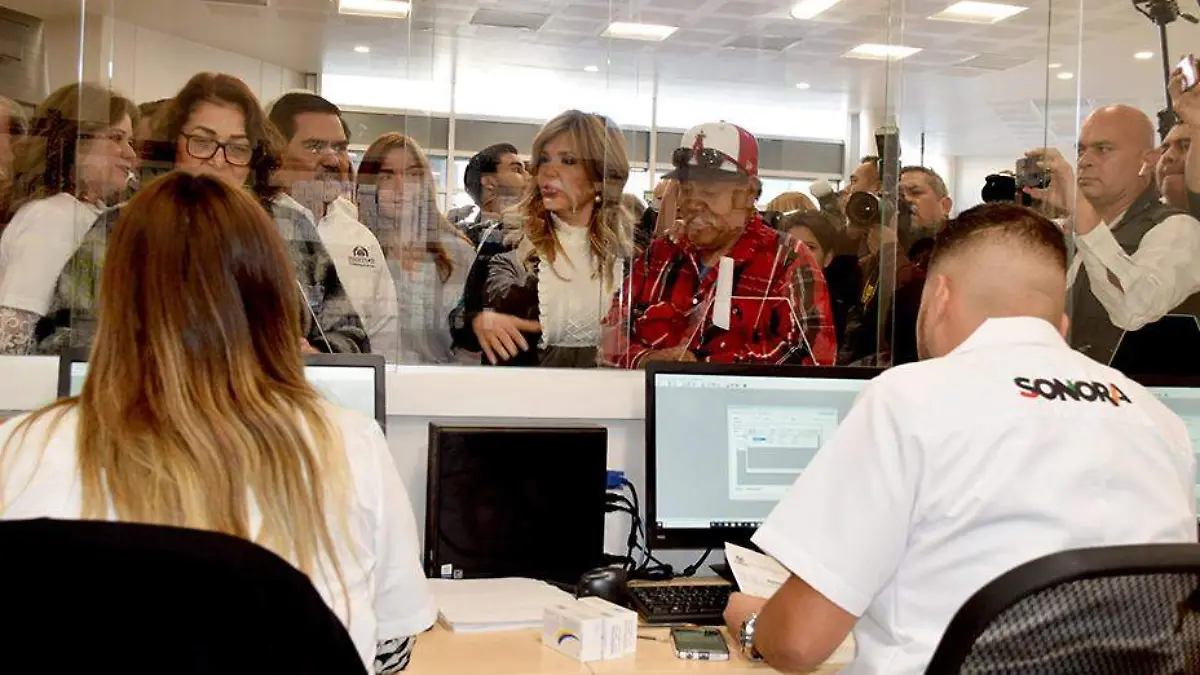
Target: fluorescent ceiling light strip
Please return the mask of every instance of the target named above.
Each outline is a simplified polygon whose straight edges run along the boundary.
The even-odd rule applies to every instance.
[[[1027,10],[1026,6],[968,0],[964,0],[953,4],[928,18],[938,20],[988,24],[1000,22]]]
[[[674,26],[628,22],[612,22],[601,36],[614,38],[651,41],[663,41],[679,29]]]
[[[405,0],[338,0],[338,13],[346,15],[354,15],[387,18],[407,18],[411,10],[411,3]]]
[[[889,45],[868,43],[856,46],[844,55],[844,57],[864,59],[897,61],[906,58],[920,52],[921,48],[910,47],[899,45]]]
[[[826,11],[838,3],[841,0],[801,0],[792,7],[791,12],[791,16],[796,19],[805,20],[811,19]]]

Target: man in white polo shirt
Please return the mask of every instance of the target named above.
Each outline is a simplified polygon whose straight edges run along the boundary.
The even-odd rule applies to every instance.
[[[892,369],[870,383],[838,429],[755,535],[754,542],[793,573],[770,601],[734,595],[725,618],[746,652],[785,672],[806,671],[825,661],[853,629],[858,653],[844,673],[902,675],[923,673],[951,618],[969,597],[996,577],[1021,564],[1050,553],[1091,546],[1196,541],[1195,459],[1184,424],[1141,386],[1073,350],[1065,343],[1066,252],[1063,237],[1051,222],[1020,206],[995,204],[973,208],[952,221],[938,234],[918,318],[918,348],[925,361]]]
[[[338,107],[318,95],[307,92],[290,92],[274,102],[269,111],[269,118],[287,140],[282,167],[276,176],[289,193],[283,199],[292,207],[311,215],[321,241],[334,260],[337,273],[368,334],[372,352],[396,359],[399,353],[399,327],[397,291],[380,245],[374,234],[358,220],[357,207],[344,196],[352,191],[348,150],[349,132]]]

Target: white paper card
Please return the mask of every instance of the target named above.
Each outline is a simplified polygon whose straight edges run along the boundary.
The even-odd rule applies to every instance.
[[[729,330],[731,317],[734,265],[733,259],[727,256],[721,258],[718,265],[718,275],[716,286],[715,300],[713,305],[712,320],[713,325],[725,330]]]
[[[729,542],[725,546],[726,560],[738,584],[741,593],[755,597],[770,598],[791,575],[785,568],[772,558]]]

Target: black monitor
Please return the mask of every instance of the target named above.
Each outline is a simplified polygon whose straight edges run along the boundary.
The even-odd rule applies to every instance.
[[[1200,376],[1200,323],[1195,316],[1171,314],[1164,317],[1135,331],[1123,332],[1109,365],[1130,377],[1141,375]]]
[[[601,427],[554,428],[460,427],[430,424],[424,556],[426,573],[431,578],[526,577],[575,585],[583,573],[603,564],[607,461],[607,430]]]
[[[727,542],[745,544],[844,418],[867,382],[881,372],[877,369],[697,364],[653,364],[647,369],[646,416],[647,537],[653,548],[720,548]]]
[[[362,354],[314,354],[305,356],[305,370],[308,381],[329,401],[343,407],[357,410],[363,414],[375,419],[386,434],[386,405],[385,360],[382,355]],[[88,350],[76,349],[64,352],[60,358],[57,394],[59,398],[80,395],[87,372]]]
[[[1200,376],[1166,376],[1136,375],[1131,378],[1144,386],[1157,398],[1184,421],[1195,454],[1200,463]],[[1195,492],[1197,507],[1200,511],[1200,475],[1198,475]]]

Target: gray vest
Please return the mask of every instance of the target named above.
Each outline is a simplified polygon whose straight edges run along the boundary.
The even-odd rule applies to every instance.
[[[1107,312],[1091,290],[1086,268],[1081,266],[1072,287],[1071,296],[1071,345],[1094,360],[1106,364],[1110,362],[1124,332],[1112,324]],[[1170,216],[1186,213],[1162,203],[1157,188],[1153,184],[1139,196],[1112,230],[1113,236],[1126,253],[1132,255],[1138,248],[1143,237],[1154,227]],[[1200,293],[1184,301],[1172,314],[1184,313],[1200,316]]]

